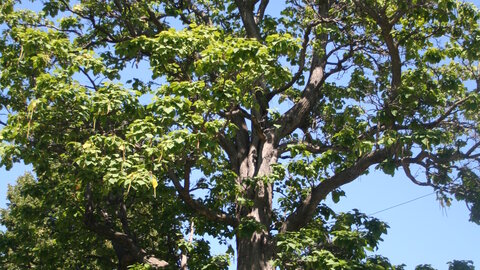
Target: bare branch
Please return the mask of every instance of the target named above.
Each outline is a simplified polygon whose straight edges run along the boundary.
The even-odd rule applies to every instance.
[[[344,70],[343,64],[344,65],[353,55],[355,50],[354,49],[352,45],[348,53],[341,59],[336,63],[335,64],[335,68],[333,68],[326,73],[325,76],[326,77],[332,76],[331,75],[341,71]]]
[[[421,182],[416,179],[412,174],[409,167],[409,164],[402,159],[401,162],[402,167],[407,177],[415,184],[421,186],[430,186],[435,187],[432,183],[428,181],[426,182]]]
[[[480,147],[480,141],[478,142],[474,145],[464,154],[466,156],[464,157],[471,158],[475,158],[479,155],[472,155],[474,156],[470,155],[479,147]]]
[[[92,86],[93,89],[97,91],[97,86],[95,82],[84,68],[80,67],[79,69],[87,78],[90,82]]]

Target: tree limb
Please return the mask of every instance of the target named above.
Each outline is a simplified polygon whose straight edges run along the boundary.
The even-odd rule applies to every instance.
[[[429,186],[436,187],[429,181],[425,182],[421,182],[416,179],[412,174],[409,167],[409,163],[408,165],[403,158],[401,161],[401,163],[402,167],[407,177],[415,184],[421,186]]]
[[[480,141],[479,141],[468,150],[467,151],[464,155],[465,157],[470,158],[474,158],[479,155],[476,155],[472,156],[471,154],[479,147],[480,147]]]
[[[317,55],[313,55],[312,66],[308,83],[305,88],[299,101],[282,116],[277,122],[280,126],[276,131],[275,139],[278,141],[295,130],[302,122],[306,116],[322,96],[320,89],[325,80],[324,71],[325,59],[320,59]]]
[[[254,38],[260,41],[262,40],[258,26],[255,21],[255,18],[253,12],[255,4],[255,0],[235,0],[235,2],[239,11],[244,27],[248,37],[250,38]]]
[[[427,123],[423,123],[422,126],[428,129],[430,129],[437,126],[438,125],[450,115],[454,109],[465,102],[471,96],[468,96],[464,98],[457,101],[451,106],[437,119],[431,122]]]
[[[336,147],[331,145],[327,145],[319,142],[299,141],[291,141],[284,143],[280,144],[278,148],[279,154],[284,153],[288,151],[288,147],[293,145],[296,146],[303,148],[309,152],[313,154],[319,154],[332,149],[340,151],[344,151],[348,149],[341,149],[340,147]]]
[[[174,170],[169,169],[168,174],[172,181],[181,199],[191,208],[201,215],[212,221],[219,222],[234,227],[238,226],[238,219],[231,217],[224,213],[218,213],[210,209],[201,203],[191,197],[189,193],[189,190],[185,188],[180,184],[180,180],[177,176],[173,171]]]
[[[354,180],[364,173],[371,165],[378,163],[388,158],[390,151],[386,149],[380,149],[365,156],[359,159],[355,164],[348,168],[321,182],[320,184],[313,188],[311,192],[298,208],[294,212],[290,214],[282,224],[279,230],[280,233],[297,230],[307,224],[312,219],[318,205],[329,193],[343,185],[348,183]]]
[[[306,116],[322,97],[320,89],[325,80],[325,70],[326,60],[325,56],[320,56],[322,51],[326,51],[328,40],[328,34],[321,34],[315,37],[320,41],[321,45],[319,49],[313,52],[309,78],[307,84],[302,92],[302,96],[298,102],[280,117],[280,119],[275,123],[281,126],[276,129],[274,138],[275,140],[274,144],[278,144],[282,138],[294,131],[302,122]],[[326,17],[330,6],[329,1],[321,1],[319,8],[319,13],[322,17]]]
[[[91,77],[85,69],[81,67],[79,67],[79,69],[87,78],[90,82],[92,86],[92,88],[96,91],[98,90],[97,86],[93,78],[91,78]]]
[[[237,168],[238,160],[237,154],[237,150],[235,147],[235,145],[232,140],[228,139],[222,132],[218,132],[220,133],[217,133],[216,137],[221,147],[226,153],[230,160],[232,164],[232,169],[233,169]]]
[[[401,70],[402,64],[398,47],[398,43],[395,42],[391,33],[393,26],[388,19],[384,11],[380,12],[372,6],[361,0],[357,0],[355,3],[363,12],[372,17],[381,29],[381,35],[385,41],[391,61],[391,71],[392,77],[391,86],[392,90],[391,94],[393,99],[397,94],[397,88],[400,86],[402,73]]]
[[[147,3],[149,2],[145,2],[145,8],[148,14],[148,20],[154,24],[157,28],[157,31],[160,32],[166,29],[166,26],[160,22],[158,18],[154,12],[154,11],[151,10]]]
[[[258,25],[261,20],[263,19],[266,8],[269,2],[269,0],[261,0],[261,2],[257,10],[257,12],[255,18],[255,23]]]

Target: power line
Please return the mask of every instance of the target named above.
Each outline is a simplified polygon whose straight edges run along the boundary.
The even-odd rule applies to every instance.
[[[401,206],[415,201],[421,199],[425,197],[427,197],[436,193],[437,192],[433,192],[428,194],[409,200],[393,206],[389,207],[373,213],[369,214],[369,216],[372,216],[385,211]]]

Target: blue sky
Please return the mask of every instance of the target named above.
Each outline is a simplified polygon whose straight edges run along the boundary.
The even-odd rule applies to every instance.
[[[464,203],[454,202],[449,208],[442,208],[434,194],[407,204],[376,214],[376,217],[388,223],[390,227],[389,231],[376,253],[387,257],[395,264],[406,263],[408,269],[413,269],[417,264],[428,263],[438,269],[448,269],[446,263],[454,259],[467,260],[473,260],[476,266],[480,268],[480,227],[468,221],[468,211]],[[337,211],[348,211],[355,208],[367,214],[373,213],[432,192],[432,188],[419,187],[410,182],[403,173],[397,172],[396,177],[391,177],[377,172],[373,172],[368,175],[362,177],[344,187],[347,197],[342,199],[338,204],[329,203],[332,208]],[[8,184],[14,184],[17,177],[30,170],[30,167],[17,163],[9,172],[0,167],[0,207],[6,207],[6,193]],[[272,0],[270,4],[268,12],[272,14],[278,13],[282,6],[277,4]],[[480,1],[472,1],[479,7]],[[0,115],[0,119],[5,120],[4,115]]]
[[[480,226],[468,221],[468,211],[464,203],[454,202],[449,208],[443,208],[436,199],[435,195],[431,195],[410,203],[376,214],[375,217],[387,222],[390,227],[388,232],[376,253],[386,256],[395,264],[406,263],[408,269],[412,269],[419,264],[428,263],[438,269],[447,269],[446,262],[456,259],[463,260],[473,260],[476,266],[480,268],[480,253],[478,247],[480,240]],[[361,178],[345,186],[347,196],[334,208],[338,211],[349,211],[354,207],[367,214],[373,213],[432,192],[431,188],[419,187],[409,181],[405,175],[399,171],[395,177],[387,176],[379,172],[375,172]]]

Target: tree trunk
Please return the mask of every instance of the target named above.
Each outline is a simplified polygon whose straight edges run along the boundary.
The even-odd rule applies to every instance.
[[[263,177],[271,175],[271,165],[277,163],[277,151],[272,143],[273,139],[268,136],[266,141],[260,141],[257,146],[252,147],[246,160],[242,164],[239,171],[241,176],[240,182],[247,178],[258,179],[255,184],[246,188],[244,196],[254,203],[250,206],[237,205],[237,216],[240,220],[249,219],[254,220],[262,228],[258,228],[250,235],[245,235],[246,232],[239,232],[236,237],[237,245],[237,270],[273,270],[272,261],[274,257],[274,245],[269,230],[272,220],[272,206],[273,188],[271,183],[264,181]]]
[[[272,242],[267,232],[256,232],[250,237],[245,237],[237,236],[237,270],[273,270],[274,268],[271,263],[274,254],[273,249]]]

